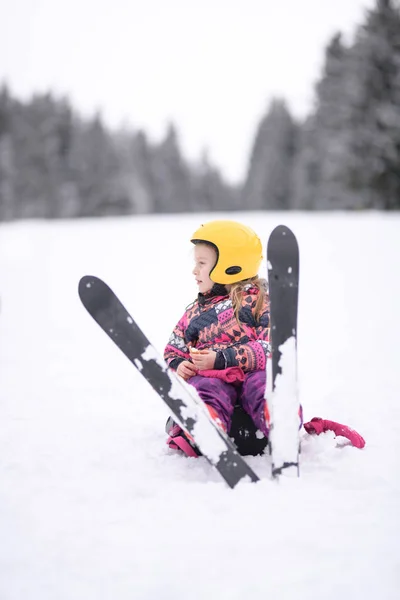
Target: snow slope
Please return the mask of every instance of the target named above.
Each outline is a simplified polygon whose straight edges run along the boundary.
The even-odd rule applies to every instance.
[[[263,479],[259,484],[243,483],[232,492],[202,459],[185,459],[167,448],[163,429],[167,414],[157,396],[81,307],[76,288],[82,274],[95,274],[107,280],[162,352],[170,331],[196,292],[192,279],[189,236],[200,223],[220,215],[161,216],[90,221],[2,224],[0,231],[0,600],[204,599],[233,600],[248,598],[331,600],[340,598],[393,600],[400,597],[400,471],[398,443],[400,432],[400,268],[400,217],[376,213],[355,215],[249,213],[226,215],[254,226],[264,241],[274,226],[282,222],[294,229],[301,247],[301,281],[299,327],[299,365],[301,396],[306,420],[318,415],[351,425],[365,437],[367,445],[361,452],[330,433],[315,438],[303,434],[302,473],[300,480],[286,479],[278,484],[269,480],[269,458],[251,457],[248,461]]]

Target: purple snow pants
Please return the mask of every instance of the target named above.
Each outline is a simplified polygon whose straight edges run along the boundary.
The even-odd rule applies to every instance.
[[[268,438],[268,429],[265,420],[264,410],[265,404],[264,396],[266,384],[266,374],[265,370],[260,370],[245,374],[244,382],[238,386],[228,383],[216,378],[199,376],[197,375],[190,378],[187,382],[195,387],[203,401],[215,410],[229,433],[232,416],[235,404],[239,401],[245,410],[251,417],[256,427]]]

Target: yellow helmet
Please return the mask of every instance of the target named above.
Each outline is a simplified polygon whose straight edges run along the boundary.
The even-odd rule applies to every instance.
[[[209,276],[212,281],[221,284],[230,284],[256,276],[262,260],[262,245],[260,239],[251,228],[237,222],[228,220],[215,220],[200,226],[193,234],[191,240],[193,244],[204,242],[211,244],[217,250],[217,261]]]

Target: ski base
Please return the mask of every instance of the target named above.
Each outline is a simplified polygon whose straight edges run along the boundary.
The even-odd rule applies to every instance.
[[[272,459],[272,476],[277,477],[284,473],[299,476],[299,454],[300,443],[299,432],[300,426],[297,381],[297,325],[299,274],[299,251],[297,241],[293,233],[288,227],[281,225],[274,229],[268,241],[267,254],[270,306],[270,329],[271,357],[267,375],[268,389],[266,397],[270,419],[270,431],[269,442]]]
[[[108,336],[119,348],[153,388],[169,409],[174,419],[193,439],[203,456],[212,464],[229,486],[233,489],[241,480],[259,481],[258,477],[239,453],[229,437],[213,421],[194,387],[186,383],[170,369],[117,297],[105,282],[94,276],[85,276],[80,279],[78,291],[81,301],[89,313]]]

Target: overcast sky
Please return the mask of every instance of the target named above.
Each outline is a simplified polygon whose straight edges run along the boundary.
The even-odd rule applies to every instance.
[[[236,181],[244,175],[255,129],[272,96],[277,95],[285,97],[293,114],[302,117],[310,110],[313,97],[313,87],[322,65],[324,47],[333,33],[340,29],[348,39],[362,20],[366,8],[373,6],[372,0],[28,0],[0,0],[0,80],[8,82],[14,95],[25,97],[33,91],[51,90],[69,95],[75,108],[86,115],[100,108],[108,124],[118,125],[125,121],[136,127],[141,127],[155,140],[160,139],[169,120],[175,121],[179,131],[182,149],[187,157],[196,159],[206,147],[212,159],[230,180]]]

